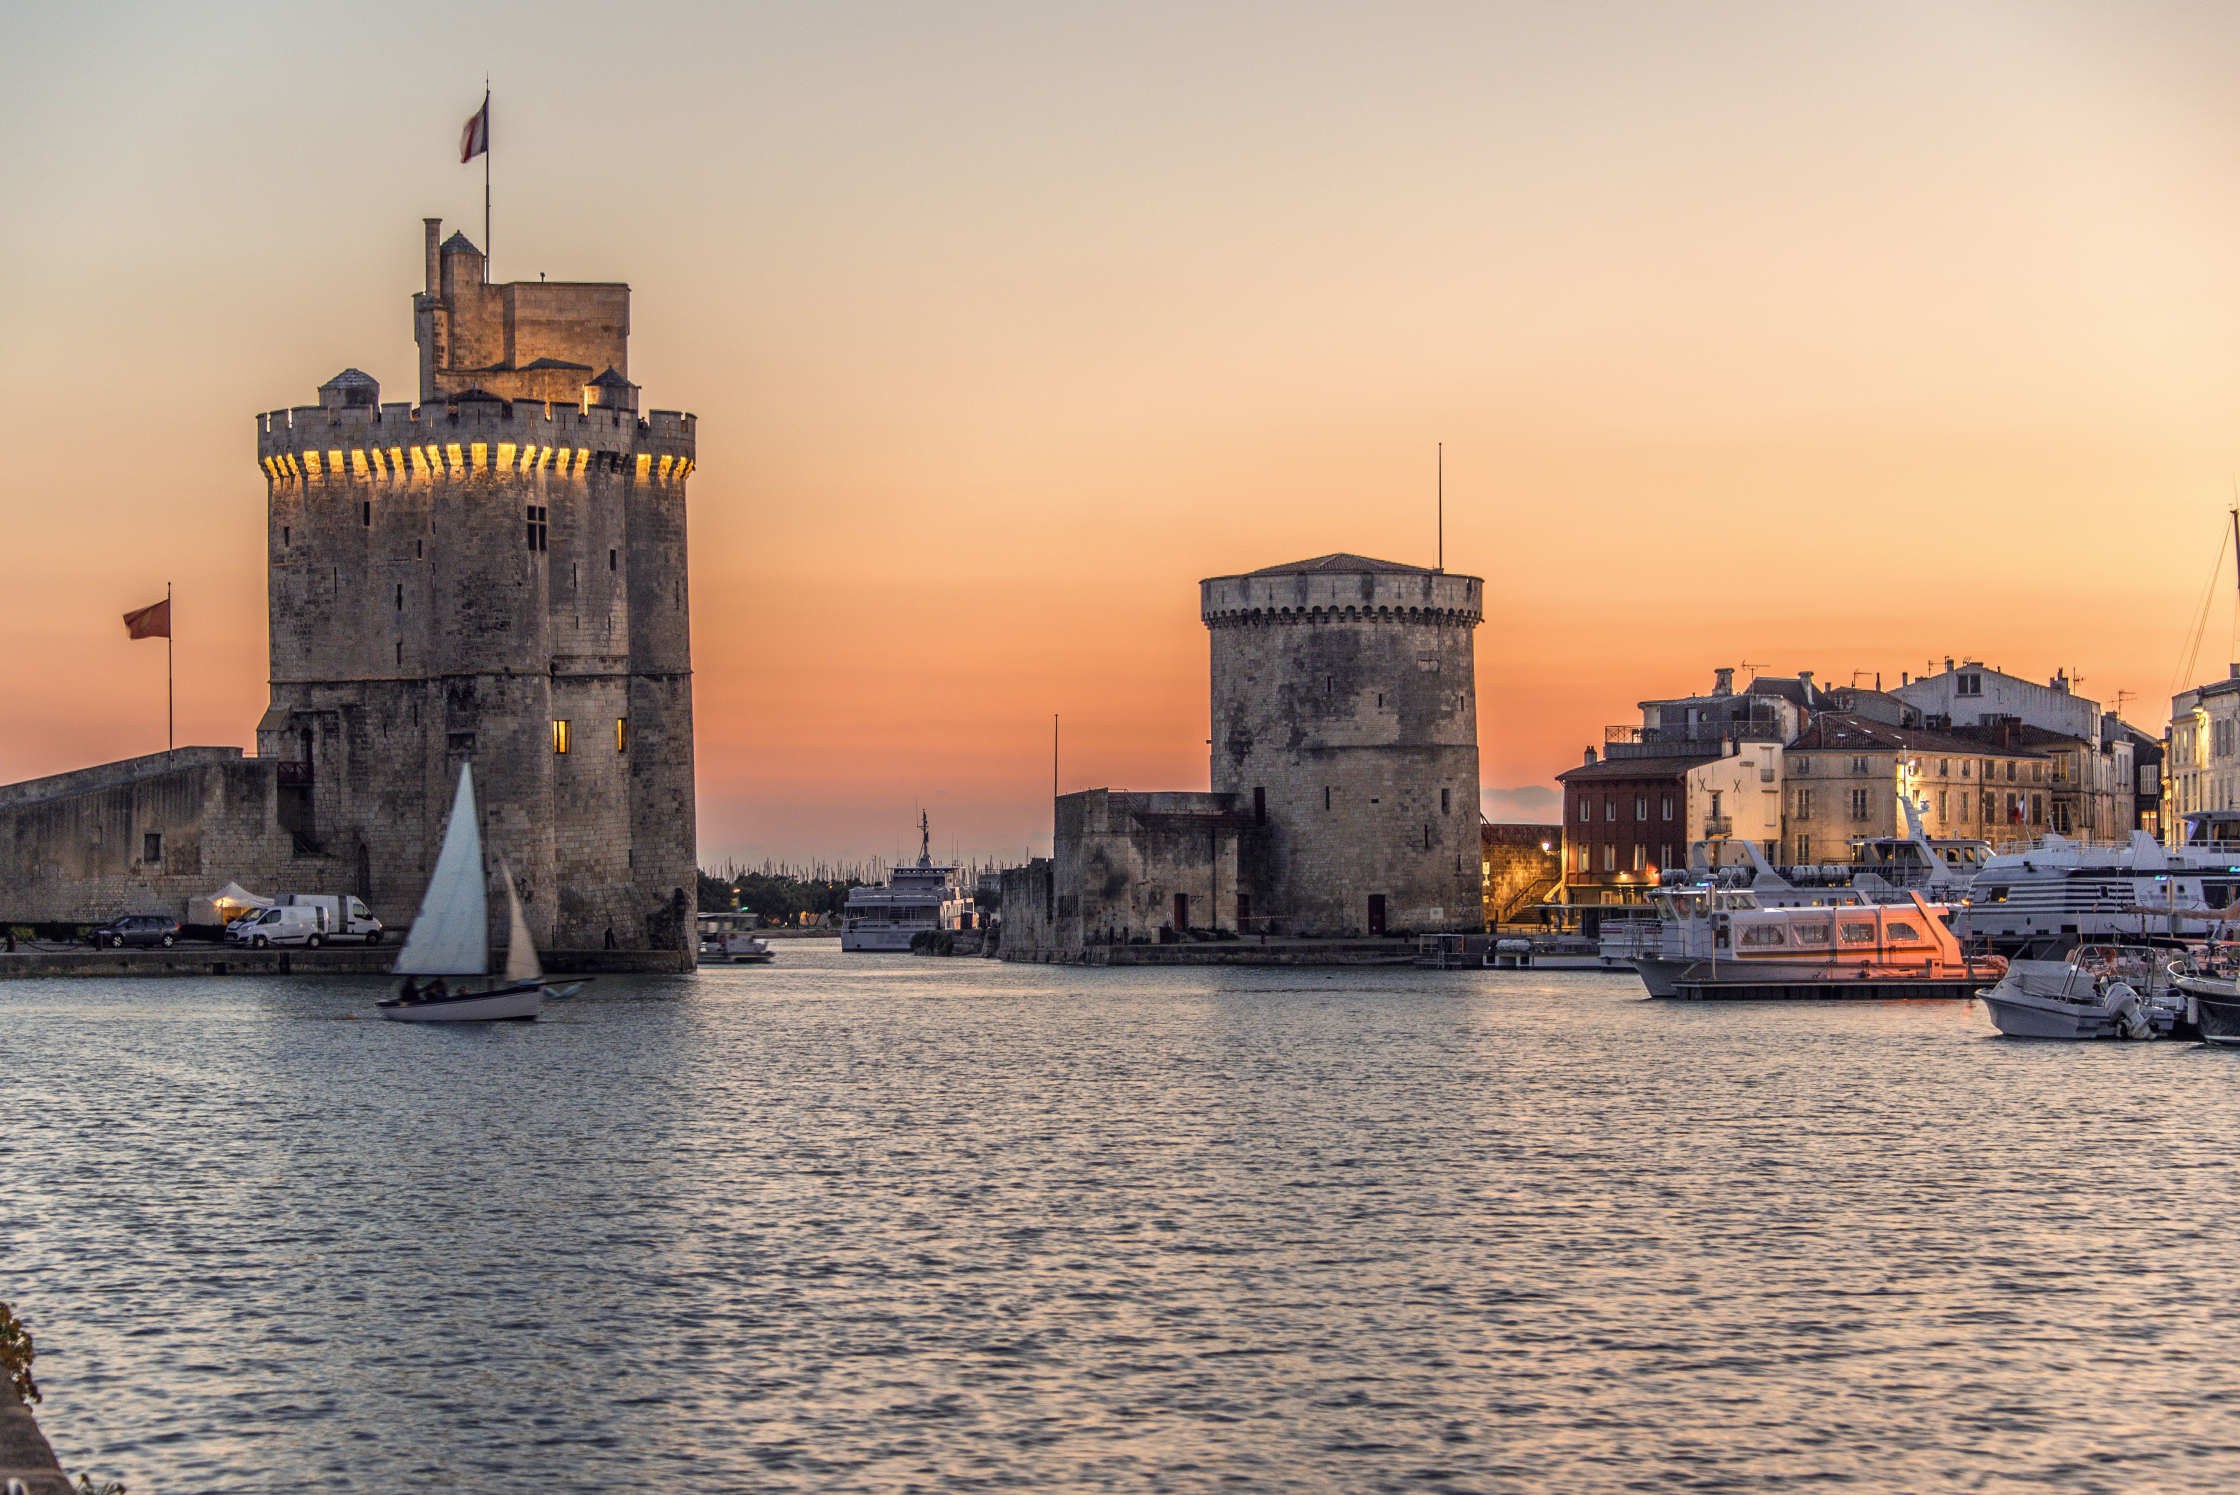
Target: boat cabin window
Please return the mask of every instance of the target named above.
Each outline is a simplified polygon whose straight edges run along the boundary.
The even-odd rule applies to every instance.
[[[1900,921],[1892,921],[1887,926],[1888,940],[1893,943],[1918,943],[1922,937],[1912,924]]]
[[[1841,943],[1848,945],[1861,944],[1872,944],[1876,942],[1876,926],[1871,922],[1853,922],[1847,921],[1840,924],[1839,929]]]
[[[1829,943],[1830,925],[1824,922],[1818,923],[1803,923],[1792,926],[1792,934],[1793,942],[1798,945],[1823,946]]]
[[[1738,942],[1742,948],[1780,946],[1786,944],[1785,931],[1781,926],[1773,924],[1758,924],[1744,927],[1740,932]]]

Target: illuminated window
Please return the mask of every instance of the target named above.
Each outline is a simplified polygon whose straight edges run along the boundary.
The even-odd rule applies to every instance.
[[[568,753],[570,744],[570,724],[568,720],[556,719],[551,722],[553,752],[557,755]]]
[[[628,730],[626,718],[617,718],[615,722],[615,743],[617,752],[626,752],[628,744]]]

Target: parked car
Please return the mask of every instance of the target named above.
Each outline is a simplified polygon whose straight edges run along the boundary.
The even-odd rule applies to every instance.
[[[162,915],[129,915],[93,931],[88,936],[90,943],[97,947],[153,946],[172,947],[179,937],[182,927],[178,920]]]
[[[237,920],[228,926],[226,936],[227,943],[260,948],[275,945],[302,945],[316,949],[325,941],[327,926],[326,909],[314,906],[275,906]]]
[[[328,940],[362,939],[368,945],[380,944],[384,936],[384,925],[372,916],[364,903],[355,896],[281,893],[274,900],[275,905],[283,907],[316,907],[325,909],[326,919],[323,932]]]

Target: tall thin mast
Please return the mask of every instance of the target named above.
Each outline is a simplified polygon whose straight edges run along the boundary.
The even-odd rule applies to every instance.
[[[1437,444],[1437,563],[1435,569],[1443,572],[1443,442]]]
[[[175,689],[174,650],[175,623],[173,619],[174,610],[171,605],[173,592],[172,583],[167,581],[166,607],[167,685],[167,751],[175,750]]]
[[[483,246],[485,263],[485,283],[489,283],[491,276],[490,265],[491,243],[491,182],[490,117],[489,113],[490,99],[489,79],[486,74],[486,94],[484,107],[485,211],[485,238]]]

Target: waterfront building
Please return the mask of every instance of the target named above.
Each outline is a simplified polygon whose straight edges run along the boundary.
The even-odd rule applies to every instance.
[[[1482,823],[1480,829],[1484,916],[1488,930],[1503,924],[1524,922],[1535,907],[1561,893],[1564,872],[1562,826],[1530,823]]]
[[[2173,696],[2167,740],[2166,844],[2176,845],[2192,839],[2240,840],[2240,664],[2231,664],[2226,678],[2192,688]]]
[[[670,410],[642,414],[628,374],[628,286],[559,283],[488,285],[481,251],[425,221],[426,288],[413,295],[421,403],[381,403],[378,381],[350,368],[318,388],[318,402],[257,417],[256,456],[267,485],[270,695],[252,760],[231,749],[191,748],[0,790],[0,875],[14,919],[94,920],[126,908],[175,911],[221,883],[356,894],[391,925],[410,921],[436,855],[461,764],[475,764],[487,843],[509,861],[538,945],[690,953],[696,872],[685,487],[695,456],[695,417]]]
[[[1776,859],[1781,835],[1782,766],[1779,741],[1715,741],[1709,753],[1684,740],[1669,744],[1652,741],[1611,744],[1615,756],[1601,758],[1590,748],[1582,765],[1558,775],[1564,806],[1564,901],[1604,905],[1644,901],[1656,889],[1662,871],[1689,865],[1691,846],[1708,841],[1707,856],[1731,861],[1716,843],[1747,840],[1770,859]],[[1700,749],[1686,752],[1644,751],[1668,746]]]
[[[1851,862],[1853,841],[1908,834],[1899,803],[1901,795],[1916,804],[1931,837],[1982,840],[2004,849],[2042,836],[2048,828],[2051,752],[2024,741],[2020,732],[2005,726],[1986,736],[1900,727],[1850,714],[1823,714],[1783,751],[1786,796],[1781,863],[1802,866]]]
[[[2042,684],[1971,661],[1946,658],[1943,672],[1907,681],[1893,694],[1921,711],[1926,725],[1977,740],[2017,740],[2050,754],[2047,828],[2063,836],[2122,840],[2134,829],[2159,829],[2161,792],[2160,743],[2076,692],[2066,672],[2058,672]],[[2021,728],[2019,736],[1997,737],[2002,729]]]

